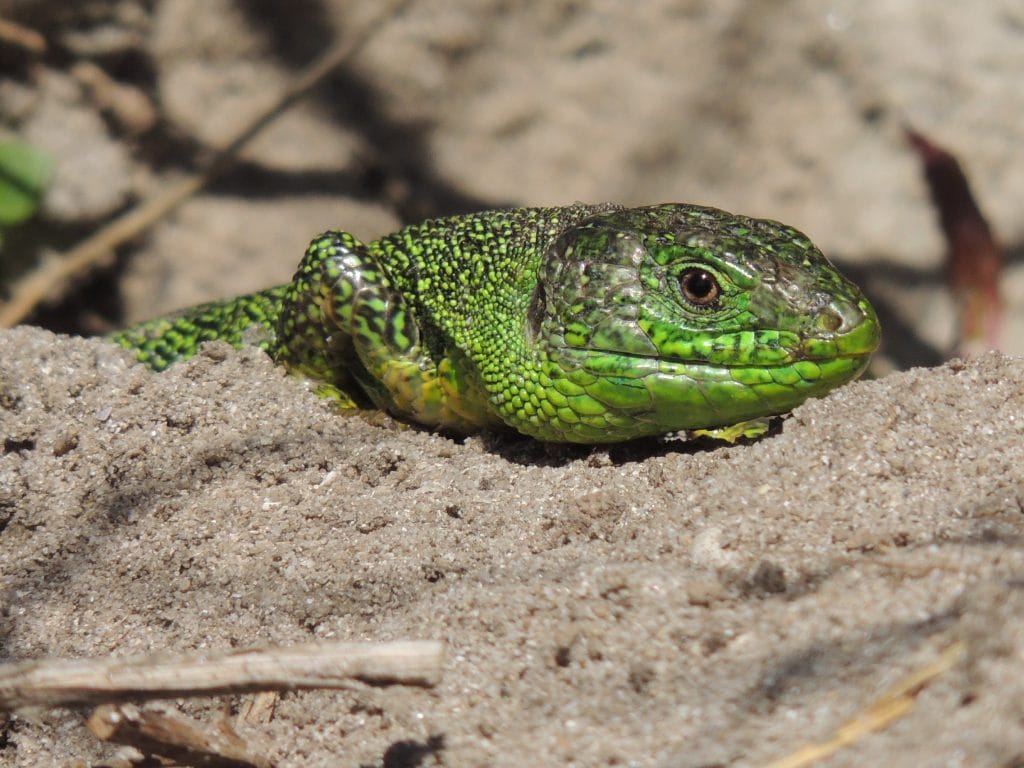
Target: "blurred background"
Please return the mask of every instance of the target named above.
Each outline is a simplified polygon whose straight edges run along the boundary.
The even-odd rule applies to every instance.
[[[246,292],[289,280],[309,238],[326,228],[344,228],[367,240],[421,218],[493,207],[611,201],[622,203],[695,202],[784,221],[802,229],[871,296],[884,320],[885,342],[873,372],[939,363],[957,353],[993,347],[1024,355],[1024,164],[1018,149],[1024,142],[1024,4],[1014,0],[938,4],[919,0],[651,0],[645,3],[563,0],[412,0],[401,2],[338,0],[0,0],[0,302],[12,303],[34,278],[48,287],[22,319],[62,332],[95,333],[201,301]],[[223,174],[98,259],[52,280],[45,268],[116,218],[197,173],[254,117],[278,101],[307,65],[340,41],[351,47],[340,66],[243,149]],[[977,206],[964,194],[962,168]]]

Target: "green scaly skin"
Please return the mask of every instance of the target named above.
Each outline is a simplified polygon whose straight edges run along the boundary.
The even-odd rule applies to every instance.
[[[111,337],[156,371],[195,354],[199,343],[219,338],[237,347],[252,343],[346,408],[373,405],[409,421],[461,433],[505,425],[543,441],[599,444],[686,430],[729,436],[749,421],[783,413],[856,377],[864,370],[881,334],[876,314],[858,288],[841,276],[805,235],[785,225],[691,205],[671,204],[629,209],[608,205],[494,211],[428,221],[365,244],[344,231],[330,231],[313,240],[291,284],[141,324]]]

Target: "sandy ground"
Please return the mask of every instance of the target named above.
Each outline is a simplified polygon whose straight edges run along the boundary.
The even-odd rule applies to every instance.
[[[19,328],[0,334],[0,568],[3,590],[2,657],[123,655],[335,639],[443,639],[449,647],[443,682],[433,690],[390,688],[287,694],[265,726],[240,726],[243,734],[268,738],[280,766],[763,765],[830,736],[902,679],[963,645],[962,657],[923,686],[906,713],[819,764],[830,766],[897,765],[1019,766],[1024,758],[1024,551],[1024,361],[996,355],[859,383],[799,408],[771,437],[737,447],[650,441],[608,449],[552,448],[512,436],[490,435],[459,441],[366,415],[338,415],[256,353],[209,346],[203,355],[160,376],[145,372],[108,345]],[[82,728],[85,711],[20,713],[7,724],[0,762],[12,766],[97,764],[113,755]],[[186,703],[183,709],[210,720],[218,704]]]

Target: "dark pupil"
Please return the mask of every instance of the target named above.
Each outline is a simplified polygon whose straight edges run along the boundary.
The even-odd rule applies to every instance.
[[[712,303],[718,297],[719,289],[715,278],[707,272],[702,270],[692,270],[685,273],[682,277],[681,283],[685,297],[690,301],[699,305],[706,305]]]

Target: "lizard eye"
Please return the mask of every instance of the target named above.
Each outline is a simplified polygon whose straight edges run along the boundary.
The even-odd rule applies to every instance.
[[[707,307],[713,305],[717,300],[721,292],[719,284],[712,274],[699,268],[691,268],[683,272],[678,279],[684,298],[690,303],[698,307]]]

